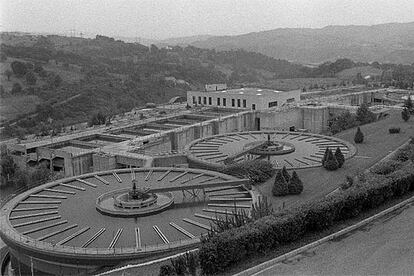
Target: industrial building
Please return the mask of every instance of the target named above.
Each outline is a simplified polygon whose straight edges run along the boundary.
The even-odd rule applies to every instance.
[[[197,106],[218,107],[236,109],[262,110],[274,107],[279,107],[300,101],[301,90],[283,91],[273,90],[269,89],[251,88],[227,89],[225,85],[221,86],[215,85],[206,86],[205,91],[187,91],[187,104],[190,106]]]
[[[183,149],[191,142],[202,137],[241,131],[306,131],[319,134],[326,133],[329,118],[346,110],[356,112],[357,107],[353,106],[330,103],[316,104],[304,101],[296,105],[279,106],[280,99],[277,106],[260,110],[244,110],[236,108],[231,108],[217,107],[194,107],[189,110],[181,109],[177,114],[158,116],[144,120],[135,119],[126,124],[91,129],[86,131],[58,136],[52,138],[32,141],[24,141],[6,146],[19,167],[33,166],[40,163],[44,163],[53,170],[63,172],[64,176],[69,177],[97,171],[136,167],[185,166],[189,164]],[[356,104],[363,102],[374,102],[373,91],[364,93],[356,93],[346,96]],[[249,89],[245,88],[226,91],[251,91],[243,95],[247,96],[264,89]],[[228,92],[196,92],[209,95],[224,94]],[[271,93],[283,95],[288,99],[289,92]],[[239,100],[243,107],[243,99]],[[239,102],[235,99],[236,107]]]

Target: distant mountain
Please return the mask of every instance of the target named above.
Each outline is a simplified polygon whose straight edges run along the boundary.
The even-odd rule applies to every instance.
[[[176,37],[165,39],[151,39],[140,37],[135,37],[117,36],[113,38],[117,39],[131,43],[139,43],[146,46],[150,46],[152,44],[156,45],[160,47],[171,46],[176,45],[180,46],[184,46],[189,45],[195,42],[201,42],[213,37],[212,35],[193,35],[195,36]]]
[[[234,36],[204,36],[197,41],[191,42],[195,37],[171,39],[166,42],[170,44],[190,44],[197,47],[220,50],[243,49],[260,53],[279,59],[283,59],[304,64],[331,61],[341,58],[348,58],[355,61],[366,62],[397,63],[410,64],[414,63],[414,22],[408,23],[393,23],[368,26],[328,26],[320,29],[302,28],[285,28]]]

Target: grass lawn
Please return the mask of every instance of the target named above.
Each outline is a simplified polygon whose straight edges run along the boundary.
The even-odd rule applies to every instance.
[[[401,118],[401,111],[391,109],[389,117],[377,122],[362,126],[361,129],[364,134],[364,143],[360,144],[355,144],[353,140],[356,128],[349,129],[334,136],[350,142],[358,149],[356,155],[346,161],[343,167],[336,171],[328,171],[322,167],[296,170],[304,185],[304,190],[302,194],[282,197],[274,197],[271,192],[274,181],[274,177],[256,187],[263,195],[267,196],[276,211],[285,203],[285,207],[291,207],[314,199],[325,195],[336,189],[345,179],[346,175],[353,176],[367,169],[408,140],[410,136],[414,136],[414,118],[410,118],[409,122],[404,122]],[[401,133],[397,134],[389,134],[387,130],[391,127],[401,127]]]

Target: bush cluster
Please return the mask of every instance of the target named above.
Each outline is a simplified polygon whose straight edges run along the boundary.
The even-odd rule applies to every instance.
[[[235,176],[241,178],[246,178],[250,179],[253,184],[255,184],[263,182],[270,178],[274,173],[274,169],[271,163],[263,160],[249,160],[251,161],[246,161],[229,165],[223,168],[221,171],[223,173]]]
[[[265,216],[273,214],[273,209],[271,203],[268,202],[267,197],[259,197],[257,201],[253,204],[251,210],[250,215],[244,210],[237,209],[235,204],[234,209],[231,213],[231,215],[227,215],[222,217],[216,215],[215,223],[211,225],[211,230],[208,234],[208,237],[224,231],[234,228],[240,227],[248,223],[250,223]]]
[[[306,233],[326,229],[336,222],[354,217],[362,212],[376,207],[393,198],[401,196],[409,191],[414,191],[414,164],[411,159],[402,163],[400,167],[386,175],[381,175],[369,173],[364,177],[365,182],[354,185],[345,190],[303,205],[291,210],[287,210],[277,214],[264,217],[249,224],[213,235],[207,239],[203,240],[199,251],[200,265],[204,273],[209,275],[221,272],[251,256],[264,253],[279,246],[301,238]],[[413,144],[407,148],[414,148]]]
[[[322,162],[322,166],[328,170],[332,171],[342,167],[345,161],[345,158],[342,152],[338,146],[334,154],[331,149],[328,146],[325,151],[324,155],[321,161]]]
[[[272,194],[275,196],[283,196],[291,194],[300,194],[303,190],[303,184],[295,170],[294,172],[293,170],[292,176],[290,176],[285,166],[282,169],[277,172],[275,179],[274,185],[272,189]]]
[[[195,276],[197,272],[198,262],[199,262],[197,254],[192,252],[187,252],[183,255],[181,255],[173,259],[171,259],[171,265],[167,264],[160,267],[159,275],[161,276],[184,275],[193,275]]]
[[[391,127],[390,129],[389,127],[389,133],[392,134],[400,133],[400,128],[395,127]]]
[[[17,188],[32,187],[43,184],[49,181],[64,177],[62,173],[57,173],[53,172],[44,164],[40,164],[34,167],[30,167],[25,169],[20,169],[14,161],[11,155],[6,152],[2,152],[0,156],[0,187],[5,186],[13,186]]]
[[[367,104],[361,104],[356,113],[357,114],[352,114],[348,111],[342,112],[341,114],[334,116],[328,120],[328,126],[331,133],[334,134],[338,133],[344,130],[358,126],[376,121],[376,115],[370,111]]]

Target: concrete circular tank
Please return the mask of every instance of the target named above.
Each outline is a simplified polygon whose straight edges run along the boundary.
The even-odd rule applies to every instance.
[[[287,169],[294,169],[307,168],[321,166],[321,160],[327,147],[335,150],[338,146],[346,158],[352,157],[356,151],[355,147],[351,144],[343,140],[334,137],[302,132],[274,131],[249,131],[223,134],[206,137],[196,140],[186,146],[186,150],[190,166],[217,170],[230,163],[239,162],[246,160],[258,159],[269,160],[275,168],[281,168],[285,165]]]
[[[124,169],[94,173],[63,179],[36,187],[13,198],[1,208],[1,221],[0,236],[8,246],[11,254],[12,266],[17,273],[31,273],[32,268],[39,274],[89,274],[108,266],[113,266],[125,261],[166,255],[197,246],[201,235],[206,234],[217,217],[225,216],[235,208],[249,210],[252,203],[252,196],[244,186],[248,181],[211,171],[197,169],[153,167],[146,168]],[[107,202],[115,214],[106,214],[98,210],[97,206],[100,196],[117,193]],[[139,214],[134,215],[116,214],[116,211],[149,211],[145,215]],[[126,194],[132,195],[135,202],[127,199]],[[124,207],[125,202],[131,203],[133,208]],[[135,192],[131,192],[135,183]]]

